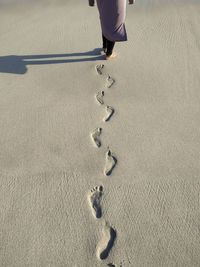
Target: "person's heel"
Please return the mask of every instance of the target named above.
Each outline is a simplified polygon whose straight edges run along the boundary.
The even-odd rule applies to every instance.
[[[117,57],[117,55],[114,51],[112,54],[108,56],[106,55],[105,59],[108,60],[113,59]]]

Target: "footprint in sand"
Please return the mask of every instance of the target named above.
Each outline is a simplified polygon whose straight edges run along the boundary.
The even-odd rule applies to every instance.
[[[106,161],[104,170],[104,174],[107,176],[111,175],[112,172],[114,168],[117,163],[117,160],[113,155],[110,149],[106,152]]]
[[[114,267],[116,266],[112,263],[108,263],[107,266],[110,267]]]
[[[104,65],[102,64],[98,65],[97,66],[96,64],[95,69],[98,75],[102,75],[102,71],[104,67]]]
[[[108,75],[108,77],[106,79],[106,87],[109,88],[115,83],[115,80],[111,77]]]
[[[103,193],[103,186],[97,186],[93,188],[88,195],[88,200],[92,210],[92,214],[93,214],[95,218],[101,218],[102,215],[101,204],[100,204]]]
[[[106,223],[103,230],[103,235],[101,240],[97,248],[97,257],[101,260],[103,260],[107,258],[114,244],[117,234],[115,229],[108,224],[110,223]]]
[[[97,93],[95,97],[96,97],[97,102],[102,105],[104,104],[103,95],[104,97],[104,91],[101,91]]]
[[[91,137],[93,142],[96,147],[100,147],[101,145],[100,137],[102,130],[102,128],[97,128],[91,133]]]
[[[106,106],[106,115],[103,120],[106,122],[110,120],[110,119],[114,113],[115,112],[114,108],[113,108],[110,106]]]

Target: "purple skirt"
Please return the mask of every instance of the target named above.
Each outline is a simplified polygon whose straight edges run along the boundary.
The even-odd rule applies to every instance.
[[[126,0],[96,0],[98,9],[99,10],[101,26],[103,35],[109,40],[112,41],[118,42],[123,41],[127,41],[127,35],[125,26],[126,8]]]

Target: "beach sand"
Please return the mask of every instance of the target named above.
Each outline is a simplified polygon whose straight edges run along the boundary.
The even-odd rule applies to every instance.
[[[96,7],[89,7],[87,1],[78,0],[36,1],[4,1],[0,0],[0,42],[1,46],[0,67],[0,267],[7,267],[69,267],[92,267],[96,266],[135,267],[192,267],[200,265],[200,89],[200,5],[199,1],[171,1],[145,0],[137,1],[135,5],[127,6],[126,26],[128,35],[128,42],[116,44],[117,59],[105,61],[99,53],[102,44],[98,11]],[[96,70],[96,66],[104,63],[101,76]],[[97,101],[96,96],[101,90],[103,105]],[[108,76],[115,81],[108,89],[110,82]],[[114,112],[110,115],[108,105]]]

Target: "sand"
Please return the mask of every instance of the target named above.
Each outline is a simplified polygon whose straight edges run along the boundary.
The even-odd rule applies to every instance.
[[[127,24],[128,42],[116,44],[117,59],[105,61],[100,54],[101,42],[101,32],[98,13],[96,7],[89,7],[86,0],[26,1],[0,1],[0,170],[0,267],[7,267],[65,267],[99,267],[104,266],[127,267],[190,267],[199,266],[200,260],[200,87],[200,5],[199,1],[163,0],[139,0],[135,5],[127,7]],[[98,146],[91,137],[94,129],[101,129],[101,135],[96,135]],[[108,106],[114,110],[110,117]],[[95,98],[99,92],[100,102]]]

